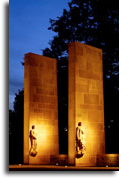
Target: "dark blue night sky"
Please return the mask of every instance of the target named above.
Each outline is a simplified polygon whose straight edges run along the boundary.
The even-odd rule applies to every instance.
[[[24,54],[30,52],[36,53],[41,55],[42,53],[41,49],[43,49],[49,46],[48,42],[50,41],[55,34],[55,33],[47,29],[50,25],[49,22],[49,18],[56,19],[57,16],[61,16],[64,8],[68,9],[68,2],[70,2],[70,0],[10,0],[9,3],[9,108],[13,110],[13,103],[15,95],[18,91],[18,89],[22,89],[24,86],[24,68],[21,64],[24,60]]]

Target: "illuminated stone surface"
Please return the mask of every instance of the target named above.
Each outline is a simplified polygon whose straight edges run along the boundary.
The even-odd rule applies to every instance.
[[[100,49],[83,44],[77,42],[69,43],[69,56],[68,75],[69,73],[68,82],[68,113],[68,161],[69,165],[84,166],[96,166],[97,162],[97,156],[101,157],[105,152],[105,144],[104,121],[104,112],[103,89],[103,73],[102,56],[102,52]],[[84,132],[84,143],[86,147],[86,151],[83,157],[79,158],[80,159],[75,159],[75,130],[78,124],[78,122],[82,122],[82,128]]]
[[[58,120],[57,85],[57,61],[54,59],[30,53],[29,53],[25,55],[25,60],[24,71],[25,69],[24,78],[24,164],[49,164],[50,162],[50,156],[53,155],[57,155],[59,154],[58,131]],[[37,145],[37,153],[36,157],[29,156],[29,151],[31,146],[29,136],[29,132],[32,126],[33,125],[34,125],[38,132]]]

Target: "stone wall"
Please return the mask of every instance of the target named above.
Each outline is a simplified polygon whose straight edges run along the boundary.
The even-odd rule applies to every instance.
[[[26,54],[25,54],[24,77],[24,164],[49,164],[50,162],[50,156],[53,155],[58,155],[59,153],[58,127],[58,113],[57,90],[57,61],[54,59],[30,53]],[[38,132],[37,149],[38,153],[36,157],[29,156],[30,145],[29,132],[32,126],[33,125],[34,125]]]
[[[102,50],[83,44],[77,42],[69,43],[69,66],[68,64],[69,69],[68,73],[69,75],[68,80],[69,84],[68,99],[69,97],[68,104],[68,125],[69,123],[68,132],[68,159],[69,165],[86,166],[96,166],[97,160],[97,156],[105,154],[105,144],[104,121],[104,112],[103,89],[103,75],[102,54]],[[86,151],[83,157],[79,158],[80,159],[75,159],[75,147],[76,127],[78,126],[78,122],[82,122],[82,127],[84,134],[84,138],[83,142],[86,147]]]

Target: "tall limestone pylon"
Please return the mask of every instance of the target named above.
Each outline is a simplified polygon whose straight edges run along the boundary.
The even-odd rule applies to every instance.
[[[24,77],[24,164],[50,164],[50,159],[51,155],[59,155],[59,148],[58,125],[58,113],[57,90],[57,61],[54,59],[42,56],[35,54],[29,53],[25,54]]]
[[[102,54],[102,50],[97,48],[76,42],[74,42],[69,44],[69,52],[68,75],[68,161],[69,165],[84,166],[96,166],[97,162],[97,157],[103,155],[105,152],[105,143],[104,120],[104,110],[103,87],[103,73]],[[81,129],[83,136],[82,144],[86,147],[83,154],[80,153],[80,157],[78,157],[76,147],[77,142],[76,137],[76,130],[80,121],[81,123]]]

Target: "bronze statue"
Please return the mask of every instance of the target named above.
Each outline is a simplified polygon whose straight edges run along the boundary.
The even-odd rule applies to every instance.
[[[30,156],[31,156],[35,157],[37,154],[37,130],[35,129],[35,125],[32,125],[32,129],[30,131],[30,139],[31,143],[30,154],[29,152]]]
[[[76,129],[76,158],[79,158],[83,156],[84,155],[84,151],[86,151],[86,149],[83,143],[83,135],[84,133],[82,129],[81,128],[81,124],[82,126],[81,122],[78,122],[78,127]]]

